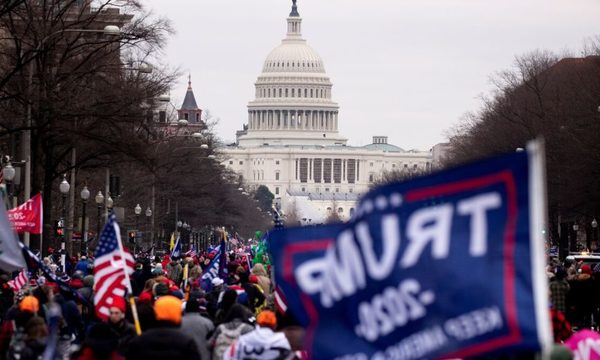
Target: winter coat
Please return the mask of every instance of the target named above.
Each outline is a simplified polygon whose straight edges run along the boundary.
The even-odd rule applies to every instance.
[[[271,360],[287,358],[291,353],[291,347],[284,333],[275,333],[272,329],[265,327],[259,327],[252,331],[239,337],[239,339],[231,345],[225,353],[223,359],[242,360],[250,358],[258,360]]]
[[[214,325],[211,320],[202,316],[197,313],[186,313],[182,319],[181,331],[189,336],[194,340],[203,360],[205,359],[210,360],[210,353],[208,347],[207,337],[214,329]]]
[[[242,335],[254,330],[253,326],[238,319],[234,319],[233,321],[219,325],[215,331],[215,332],[209,341],[209,345],[212,349],[212,359],[223,359],[224,354],[231,344]]]
[[[126,355],[126,359],[131,360],[181,360],[200,359],[200,354],[194,341],[189,335],[183,333],[177,325],[167,322],[157,322],[157,326],[143,332],[141,336],[134,338],[129,344]]]

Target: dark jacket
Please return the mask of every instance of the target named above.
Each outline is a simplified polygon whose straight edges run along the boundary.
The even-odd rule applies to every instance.
[[[126,355],[126,359],[130,360],[134,360],[138,359],[143,360],[175,360],[179,359],[183,360],[196,359],[200,359],[200,354],[193,339],[179,330],[179,326],[166,322],[158,322],[156,327],[143,332],[141,336],[134,338],[129,344]]]

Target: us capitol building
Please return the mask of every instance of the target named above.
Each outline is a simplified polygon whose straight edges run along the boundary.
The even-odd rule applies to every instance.
[[[404,150],[387,142],[387,136],[374,136],[372,144],[358,147],[347,145],[347,139],[339,134],[338,127],[340,121],[338,104],[332,100],[332,82],[326,73],[323,61],[316,51],[312,49],[302,37],[301,30],[302,20],[294,0],[292,10],[287,19],[287,36],[266,58],[262,71],[255,84],[255,99],[248,104],[248,122],[236,135],[236,143],[221,149],[224,165],[241,175],[249,188],[254,189],[263,184],[274,194],[284,213],[293,213],[304,224],[322,223],[334,211],[343,219],[348,219],[354,212],[358,199],[369,190],[369,185],[386,171],[430,171],[432,164],[432,153],[428,151]]]

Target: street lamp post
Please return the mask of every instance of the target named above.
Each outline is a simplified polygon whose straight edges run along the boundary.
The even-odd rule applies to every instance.
[[[136,225],[134,241],[134,253],[136,252],[137,242],[137,234],[139,230],[139,217],[141,213],[142,209],[139,203],[135,206],[134,211],[136,219]]]
[[[101,191],[98,191],[97,195],[95,197],[95,201],[97,205],[97,230],[96,237],[97,241],[99,240],[101,229],[101,212],[102,206],[104,202],[104,197]]]
[[[13,205],[13,195],[12,182],[14,179],[16,172],[15,168],[12,165],[10,161],[7,163],[2,170],[4,179],[6,180],[8,198],[9,202],[9,208],[15,207]]]
[[[596,219],[594,218],[591,223],[592,229],[592,237],[594,244],[594,245],[597,249],[598,245],[597,243],[598,239],[598,223]]]
[[[70,185],[66,179],[66,174],[65,174],[59,186],[60,193],[61,193],[63,202],[62,207],[62,217],[61,222],[62,226],[61,241],[61,260],[64,273],[66,266],[66,253],[65,234],[65,230],[67,226],[67,196],[70,189]]]
[[[86,225],[86,209],[87,201],[90,197],[90,193],[87,187],[88,186],[84,186],[80,194],[82,201],[82,240],[84,243],[84,247],[85,251],[84,255],[88,257],[88,239]]]
[[[145,211],[145,215],[147,219],[147,225],[146,232],[149,236],[150,237],[147,237],[151,239],[150,235],[152,232],[151,226],[151,218],[153,213],[149,205]],[[150,244],[151,246],[154,244]]]

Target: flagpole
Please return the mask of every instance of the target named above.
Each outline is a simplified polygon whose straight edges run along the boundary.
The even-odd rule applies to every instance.
[[[114,221],[115,230],[120,254],[123,264],[123,270],[125,274],[126,283],[130,304],[134,321],[135,329],[138,336],[142,333],[134,297],[133,298],[130,279],[127,268],[124,249],[121,238],[119,225]]]

